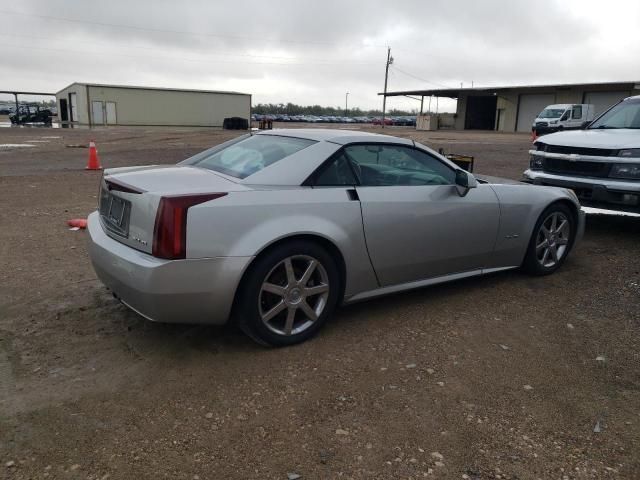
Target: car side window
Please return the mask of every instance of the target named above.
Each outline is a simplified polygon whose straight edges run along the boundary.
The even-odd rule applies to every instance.
[[[572,119],[580,119],[582,116],[582,106],[578,105],[577,105],[573,107],[572,112]]]
[[[315,177],[313,184],[315,186],[350,186],[357,185],[357,180],[354,175],[351,167],[346,157],[342,151],[338,155],[321,167]]]
[[[344,149],[344,153],[353,166],[361,186],[409,186],[432,185],[451,185],[455,183],[455,171],[437,158],[425,152],[413,148],[394,145],[372,144],[351,145]]]

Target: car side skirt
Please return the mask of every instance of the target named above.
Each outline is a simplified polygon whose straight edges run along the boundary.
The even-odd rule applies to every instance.
[[[355,303],[377,297],[430,286],[476,276],[519,268],[519,266],[512,266],[484,269],[479,269],[436,277],[378,288],[373,290],[358,293],[349,297],[344,297],[343,304],[348,304]]]

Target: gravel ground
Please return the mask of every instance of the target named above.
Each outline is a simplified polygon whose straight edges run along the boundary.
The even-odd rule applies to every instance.
[[[640,218],[589,215],[585,238],[559,273],[542,279],[511,272],[419,290],[341,309],[316,339],[292,348],[275,350],[258,347],[234,329],[151,324],[117,303],[97,281],[86,255],[85,232],[67,230],[65,220],[85,216],[95,208],[100,173],[84,171],[87,149],[69,147],[96,139],[103,166],[173,163],[236,134],[228,132],[186,129],[0,129],[0,478],[123,479],[294,479],[373,479],[565,479],[640,478],[640,317]],[[527,135],[468,132],[416,132],[409,128],[389,128],[384,131],[408,137],[447,151],[476,155],[476,172],[519,179],[527,163]],[[30,142],[34,147],[2,147]]]

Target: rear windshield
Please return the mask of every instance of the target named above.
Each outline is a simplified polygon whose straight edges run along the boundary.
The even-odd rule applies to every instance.
[[[295,153],[315,143],[313,140],[273,135],[249,135],[230,141],[199,154],[181,163],[208,169],[235,177],[243,179],[290,155]]]
[[[640,99],[633,99],[620,102],[605,113],[590,125],[589,129],[640,129]]]

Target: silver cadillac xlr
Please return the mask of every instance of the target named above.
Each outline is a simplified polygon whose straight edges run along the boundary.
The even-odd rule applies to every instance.
[[[412,140],[348,130],[292,129],[247,134],[202,152],[174,166],[151,166],[107,169],[103,175],[98,210],[88,217],[89,253],[97,275],[121,302],[151,321],[220,324],[232,319],[253,339],[272,346],[290,345],[310,338],[321,328],[337,305],[462,278],[522,267],[531,274],[544,275],[559,269],[583,233],[584,217],[574,192],[562,188],[535,186],[504,180],[476,178],[431,149]]]

